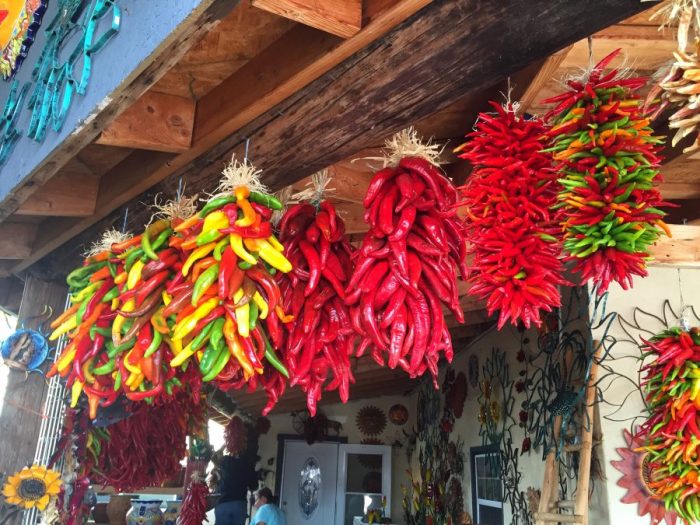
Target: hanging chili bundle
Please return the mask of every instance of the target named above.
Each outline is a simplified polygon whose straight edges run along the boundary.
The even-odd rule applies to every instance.
[[[646,260],[649,256],[649,247],[655,243],[662,231],[670,232],[661,218],[666,214],[658,208],[665,205],[657,188],[661,178],[658,169],[661,160],[658,154],[661,138],[653,136],[649,119],[642,116],[640,99],[636,92],[647,82],[645,78],[625,78],[615,69],[605,74],[605,70],[618,53],[618,49],[596,65],[585,80],[569,80],[567,92],[545,101],[556,105],[546,116],[551,122],[549,151],[553,153],[563,189],[559,192],[559,207],[563,213],[564,250],[574,265],[574,271],[580,272],[584,281],[592,281],[601,295],[614,280],[625,289],[632,285],[633,276],[647,276]]]
[[[151,406],[144,404],[137,405],[133,413],[128,417],[105,428],[92,427],[88,433],[88,462],[87,473],[92,483],[113,487],[122,492],[127,492],[159,486],[180,469],[180,461],[187,455],[186,438],[191,429],[201,426],[206,420],[206,413],[203,404],[189,394],[180,393],[173,399]]]
[[[170,338],[178,349],[169,364],[173,367],[181,366],[195,355],[204,382],[212,381],[223,390],[247,388],[254,391],[260,382],[266,388],[269,398],[276,402],[284,388],[284,378],[289,374],[270,343],[270,337],[276,344],[282,339],[283,323],[291,321],[281,306],[281,292],[273,276],[278,272],[287,273],[293,268],[283,253],[284,249],[273,233],[270,221],[273,211],[282,209],[281,203],[266,192],[259,180],[259,172],[249,164],[234,162],[224,170],[218,194],[212,197],[198,214],[191,217],[175,228],[176,236],[169,242],[184,252],[185,261],[175,282],[183,283],[172,289],[172,299],[164,311],[165,317],[176,316]]]
[[[230,455],[237,457],[247,449],[248,443],[248,428],[241,418],[237,416],[233,416],[227,424],[224,430],[224,440],[226,448]]]
[[[514,325],[521,321],[527,329],[533,323],[539,326],[541,310],[548,312],[561,304],[559,285],[565,284],[559,246],[556,236],[558,232],[557,213],[550,211],[557,198],[557,175],[551,165],[551,157],[541,151],[546,128],[540,120],[517,116],[515,107],[509,103],[506,107],[491,101],[495,114],[480,113],[474,133],[467,135],[469,141],[456,149],[460,157],[469,161],[475,167],[465,185],[460,190],[467,213],[466,227],[470,244],[469,251],[474,255],[469,280],[472,284],[469,293],[487,300],[489,315],[500,310],[498,325],[499,330],[509,319]]]
[[[442,354],[451,362],[453,352],[451,339],[442,309],[443,303],[460,323],[464,321],[457,286],[457,268],[466,279],[466,243],[463,232],[463,221],[457,216],[458,194],[453,184],[440,172],[435,163],[436,152],[421,144],[413,131],[405,131],[393,139],[395,149],[393,165],[377,172],[371,182],[364,200],[366,221],[370,228],[355,256],[355,270],[346,289],[346,303],[351,306],[351,322],[362,340],[356,353],[361,356],[370,346],[372,356],[379,365],[385,366],[385,354],[392,369],[398,366],[416,378],[429,369],[437,385],[438,360]],[[400,152],[412,151],[413,155]]]
[[[649,415],[638,436],[645,445],[652,474],[648,484],[658,497],[663,499],[667,509],[675,511],[686,523],[700,522],[700,328],[694,328],[689,331],[676,327],[660,333],[644,343],[643,351],[645,356],[654,359],[642,368],[644,375],[643,386]]]
[[[278,274],[277,279],[283,294],[284,309],[294,317],[294,321],[286,325],[287,331],[284,354],[289,369],[291,386],[298,385],[307,393],[307,409],[313,417],[323,389],[338,390],[342,402],[348,402],[350,384],[355,381],[351,370],[350,357],[354,350],[355,338],[348,309],[344,302],[346,289],[352,273],[351,257],[353,250],[345,234],[345,222],[337,215],[334,205],[322,197],[327,180],[324,174],[315,174],[313,180],[312,203],[300,203],[290,207],[279,222],[280,239],[294,268],[289,274]],[[334,379],[327,383],[331,371]]]
[[[177,525],[200,525],[207,520],[206,516],[207,508],[207,498],[209,494],[209,488],[203,479],[193,479],[186,489],[185,495],[179,516],[178,515]]]

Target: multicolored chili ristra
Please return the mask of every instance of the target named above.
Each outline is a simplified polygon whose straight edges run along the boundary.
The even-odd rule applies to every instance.
[[[652,470],[648,485],[658,497],[664,499],[667,509],[672,510],[687,524],[700,522],[700,328],[692,328],[689,332],[677,327],[657,334],[648,341],[644,341],[643,355],[653,360],[643,367],[644,376],[643,387],[647,404],[648,418],[639,431],[639,436],[648,454],[648,464]]]
[[[663,139],[654,136],[648,119],[642,115],[640,97],[635,93],[647,83],[645,78],[624,77],[616,70],[604,71],[621,50],[617,50],[602,60],[584,80],[570,80],[567,92],[545,101],[556,105],[546,116],[553,126],[548,133],[550,145],[547,151],[552,153],[560,177],[559,208],[563,212],[561,226],[564,233],[564,249],[583,279],[594,283],[599,294],[604,293],[612,281],[616,282],[626,289],[632,285],[633,275],[645,276],[649,249],[663,232],[670,234],[662,219],[665,213],[659,208],[668,204],[663,202],[658,187],[660,176],[658,169],[661,159],[658,154]]]
[[[282,355],[288,369],[291,386],[299,385],[307,395],[307,409],[314,416],[323,390],[338,390],[342,402],[348,401],[350,384],[354,382],[350,362],[356,340],[350,321],[349,311],[344,302],[345,290],[353,270],[352,257],[354,251],[345,233],[345,225],[331,202],[323,201],[315,204],[302,203],[289,207],[279,223],[280,239],[293,266],[292,273],[275,275],[282,294],[282,305],[295,319],[286,326],[286,335]],[[279,381],[267,382],[263,384],[268,389],[278,388]]]
[[[468,160],[474,167],[465,186],[460,188],[466,211],[470,252],[474,255],[469,280],[472,284],[468,293],[487,300],[489,315],[500,310],[498,325],[499,330],[508,320],[516,325],[521,321],[528,329],[532,323],[540,325],[540,311],[550,311],[561,304],[559,285],[565,284],[560,249],[556,236],[558,232],[558,213],[550,211],[557,198],[557,173],[551,168],[551,157],[541,151],[546,128],[540,120],[519,117],[513,105],[504,106],[491,102],[496,113],[479,115],[475,131],[466,137],[470,140],[455,150],[461,158]]]

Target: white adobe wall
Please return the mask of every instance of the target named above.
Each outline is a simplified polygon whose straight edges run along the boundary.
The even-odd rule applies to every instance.
[[[623,376],[602,384],[605,402],[600,406],[604,461],[607,479],[606,487],[610,513],[609,520],[600,523],[635,525],[649,525],[649,516],[638,517],[636,505],[624,504],[620,500],[626,491],[616,485],[621,474],[610,465],[610,461],[619,459],[616,448],[625,446],[622,430],[631,426],[630,418],[642,415],[643,405],[640,395],[634,392],[633,384],[639,384],[639,348],[630,342],[618,342],[611,351],[611,358],[607,362],[614,372]],[[700,269],[681,269],[656,267],[650,269],[648,278],[636,279],[633,289],[625,291],[616,286],[609,291],[607,310],[616,312],[626,319],[631,319],[635,306],[656,315],[661,315],[664,300],[668,299],[672,307],[678,312],[681,305],[681,282],[683,299],[687,305],[692,305],[700,314]],[[628,339],[618,318],[613,324],[609,334],[617,340]],[[659,324],[648,318],[641,323],[653,330],[658,330]],[[602,330],[593,332],[595,338],[603,337]],[[635,337],[639,338],[639,332],[630,330]],[[620,404],[623,408],[619,410],[614,406]],[[600,522],[591,521],[592,525]]]

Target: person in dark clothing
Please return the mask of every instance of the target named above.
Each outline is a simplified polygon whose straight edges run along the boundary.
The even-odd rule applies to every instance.
[[[247,491],[257,487],[257,475],[255,469],[255,464],[247,454],[237,457],[228,455],[219,456],[215,462],[219,471],[220,480],[219,487],[220,497],[215,508],[215,515],[216,525],[244,525],[247,517]]]

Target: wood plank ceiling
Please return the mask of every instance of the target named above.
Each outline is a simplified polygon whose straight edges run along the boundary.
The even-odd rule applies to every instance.
[[[430,8],[434,17],[451,15],[448,3],[425,0],[365,0],[360,29],[353,29],[351,12],[340,25],[324,16],[302,17],[303,24],[267,11],[276,1],[239,2],[224,19],[189,49],[177,64],[155,81],[147,93],[106,128],[101,135],[58,170],[57,175],[36,191],[0,224],[0,277],[29,271],[47,278],[58,278],[75,263],[82,246],[95,239],[108,226],[121,225],[128,206],[130,227],[139,229],[147,215],[144,205],[158,192],[172,196],[181,179],[190,190],[209,190],[230,152],[242,153],[245,138],[253,137],[250,150],[254,161],[263,157],[274,174],[268,182],[277,190],[296,175],[285,173],[285,145],[300,142],[295,134],[319,132],[299,124],[316,107],[318,125],[331,126],[334,116],[305,101],[328,94],[325,100],[339,113],[353,96],[359,103],[362,92],[332,92],[336,76],[350,86],[362,86],[362,75],[382,75],[369,69],[372,61],[384,55],[390,68],[401,69],[401,47],[413,44],[410,22]],[[380,112],[365,119],[378,131],[366,130],[349,144],[337,143],[338,152],[320,156],[334,162],[289,163],[307,173],[326,166],[334,177],[332,198],[347,224],[347,230],[358,239],[365,233],[361,201],[375,167],[366,157],[376,157],[385,138],[402,119]],[[495,74],[462,96],[435,96],[437,112],[419,108],[416,127],[421,134],[445,144],[445,171],[457,181],[464,181],[468,168],[448,153],[471,128],[478,112],[485,109],[488,99],[500,100],[508,85]],[[624,48],[624,64],[643,74],[650,74],[669,59],[674,48],[673,31],[657,32],[656,23],[648,21],[649,10],[593,34],[592,55],[599,59],[617,47]],[[517,60],[505,65],[512,68],[513,96],[521,100],[525,110],[538,115],[545,110],[540,101],[560,89],[559,78],[578,73],[590,63],[589,43],[585,38],[516,72]],[[683,204],[673,219],[699,220],[700,178],[696,175],[700,160],[678,156],[666,166],[664,195]],[[364,363],[358,370],[358,384],[353,394],[356,398],[377,396],[389,383],[397,394],[411,386],[404,376]],[[464,343],[490,326],[480,303],[464,295],[463,301],[470,327],[455,329],[455,338]],[[264,405],[262,394],[235,397],[240,408],[254,412]],[[280,404],[279,412],[301,408],[304,402],[302,393],[293,393]],[[638,12],[643,8],[631,0],[613,14]],[[430,82],[430,68],[440,65],[425,61],[426,75],[415,80],[416,86]],[[386,43],[382,38],[405,21],[404,29]],[[276,164],[270,161],[272,139],[280,154]],[[0,291],[14,288],[0,278]],[[305,186],[306,178],[294,182],[296,190]],[[367,83],[378,83],[381,76],[369,77]],[[581,26],[571,34],[587,35]],[[694,240],[694,231],[683,234]],[[387,104],[401,106],[400,99]],[[403,125],[411,114],[406,110]]]

